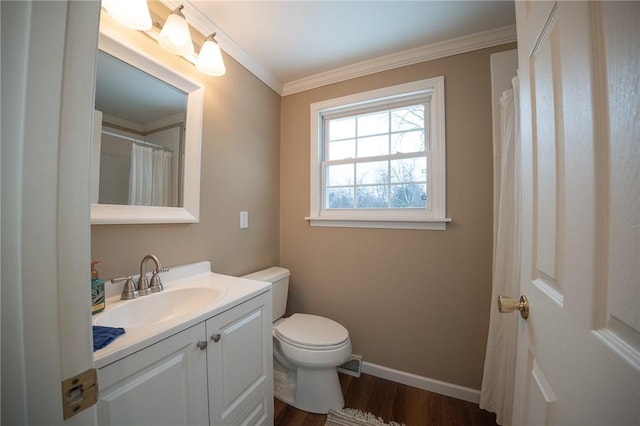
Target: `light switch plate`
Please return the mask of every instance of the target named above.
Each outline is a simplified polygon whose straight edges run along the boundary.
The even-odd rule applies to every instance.
[[[240,228],[243,229],[248,228],[248,212],[246,211],[241,211],[240,214]]]

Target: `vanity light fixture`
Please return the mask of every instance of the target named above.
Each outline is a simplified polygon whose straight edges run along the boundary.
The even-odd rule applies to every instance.
[[[150,37],[154,39],[166,50],[174,54],[179,55],[195,65],[200,72],[212,76],[222,76],[227,72],[222,57],[220,48],[215,38],[215,32],[206,37],[201,48],[198,56],[196,56],[188,22],[182,12],[184,5],[179,6],[171,12],[161,27],[156,16],[152,19],[146,0],[102,0],[102,6],[115,21],[132,29],[143,31]]]
[[[184,16],[181,11],[185,5],[180,5],[171,12],[163,26],[158,38],[158,43],[165,49],[172,53],[186,57],[194,56],[194,48],[190,33],[189,26]]]
[[[152,25],[152,21],[146,0],[103,0],[102,5],[109,14],[119,23],[133,29],[142,31],[151,29]]]
[[[220,48],[215,38],[216,33],[214,32],[206,38],[202,46],[198,57],[195,63],[197,69],[202,73],[213,76],[221,76],[225,74],[226,70],[222,57]]]

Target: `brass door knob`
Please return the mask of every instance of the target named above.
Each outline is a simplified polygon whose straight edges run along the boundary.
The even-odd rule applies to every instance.
[[[498,297],[498,309],[500,313],[510,313],[516,310],[520,311],[520,314],[523,319],[527,319],[529,315],[529,303],[527,297],[523,295],[520,298],[519,302],[518,302],[511,298],[500,295]]]

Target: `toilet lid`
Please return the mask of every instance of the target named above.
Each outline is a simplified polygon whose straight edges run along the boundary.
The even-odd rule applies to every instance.
[[[330,319],[314,315],[296,313],[282,321],[274,327],[275,334],[283,340],[295,346],[315,348],[340,346],[349,339],[348,330],[340,324]]]

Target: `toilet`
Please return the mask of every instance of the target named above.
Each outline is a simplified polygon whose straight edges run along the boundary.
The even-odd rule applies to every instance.
[[[337,372],[337,367],[347,361],[351,354],[351,343],[347,329],[337,322],[320,316],[298,313],[284,319],[286,307],[290,273],[286,268],[272,267],[243,276],[243,278],[272,283],[273,307],[274,394],[276,398],[294,407],[307,412],[326,414],[331,409],[341,409],[345,405]]]

